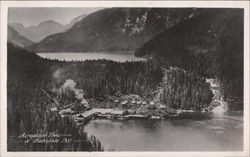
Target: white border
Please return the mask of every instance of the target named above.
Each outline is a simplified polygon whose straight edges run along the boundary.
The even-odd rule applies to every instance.
[[[188,156],[192,157],[209,156],[215,157],[220,156],[229,156],[233,157],[238,156],[249,156],[249,2],[247,1],[174,1],[108,1],[1,1],[1,37],[0,35],[1,43],[0,59],[1,67],[1,75],[1,85],[0,83],[1,91],[1,115],[0,113],[1,121],[1,139],[1,147],[0,145],[1,152],[0,156],[12,156],[10,157],[19,156],[23,156],[27,157],[32,156],[63,156],[61,157],[70,156],[103,156],[107,157],[112,156],[120,156],[118,157],[133,156],[138,157],[145,156],[150,157],[155,156],[159,156],[163,157],[168,156]],[[7,94],[6,96],[7,90],[6,86],[7,74],[7,13],[8,7],[192,7],[215,8],[244,8],[244,77],[244,151],[224,152],[15,152],[7,152],[7,113],[6,115],[7,107]]]

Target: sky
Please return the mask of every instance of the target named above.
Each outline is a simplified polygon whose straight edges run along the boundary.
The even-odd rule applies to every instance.
[[[27,27],[28,26],[33,25],[37,25],[42,22],[48,20],[53,20],[62,24],[67,24],[74,18],[80,15],[87,14],[104,8],[9,8],[8,13],[8,23],[20,23]]]

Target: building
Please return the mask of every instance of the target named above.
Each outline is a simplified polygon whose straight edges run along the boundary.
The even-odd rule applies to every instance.
[[[112,110],[110,114],[113,115],[123,115],[125,113],[121,110],[113,110],[113,112]]]
[[[149,104],[148,108],[151,109],[155,109],[156,108],[155,103],[156,102],[151,101]]]
[[[137,101],[136,103],[137,105],[141,105],[143,103],[141,101]]]
[[[130,114],[135,114],[136,112],[136,110],[131,109],[127,109],[127,112]]]
[[[49,111],[56,112],[59,110],[55,107],[49,109],[51,110]]]
[[[85,122],[84,121],[84,117],[80,114],[78,115],[77,115],[73,117],[74,121],[74,122],[79,123]]]
[[[166,108],[166,105],[162,104],[160,106],[161,110],[162,109]]]
[[[124,101],[120,104],[125,105],[128,103],[127,99],[126,101]]]
[[[62,110],[58,113],[61,114],[73,114],[75,112],[73,111],[69,108],[67,109]]]

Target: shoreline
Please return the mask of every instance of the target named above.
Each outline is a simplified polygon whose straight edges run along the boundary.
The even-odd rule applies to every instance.
[[[110,113],[106,113],[103,114],[99,112],[96,112],[92,114],[87,117],[83,117],[82,115],[87,112],[69,115],[62,114],[56,113],[62,117],[62,118],[67,117],[73,120],[74,123],[78,126],[83,126],[87,125],[90,121],[98,119],[102,119],[114,121],[118,121],[137,120],[170,120],[174,119],[178,120],[184,119],[199,120],[212,119],[210,118],[219,119],[223,119],[236,121],[244,123],[242,111],[237,111],[224,112],[223,114],[219,115],[212,112],[200,112],[196,111],[192,112],[187,112],[184,110],[180,112],[177,114],[165,117],[155,116],[148,116],[137,114],[131,115],[133,114],[121,115],[117,115],[111,114],[111,112],[115,110],[111,109],[107,109],[105,110],[110,110]],[[235,117],[236,116],[230,116],[230,112],[240,112],[239,116]],[[93,109],[91,110],[95,110],[97,109]]]

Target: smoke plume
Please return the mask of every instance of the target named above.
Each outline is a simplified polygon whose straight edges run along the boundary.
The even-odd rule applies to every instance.
[[[65,80],[64,84],[61,86],[59,90],[64,93],[73,92],[74,92],[75,96],[76,99],[77,97],[77,99],[82,101],[86,101],[83,96],[84,96],[83,90],[82,89],[78,89],[76,88],[76,84],[74,80],[70,79],[66,79],[68,80]]]

